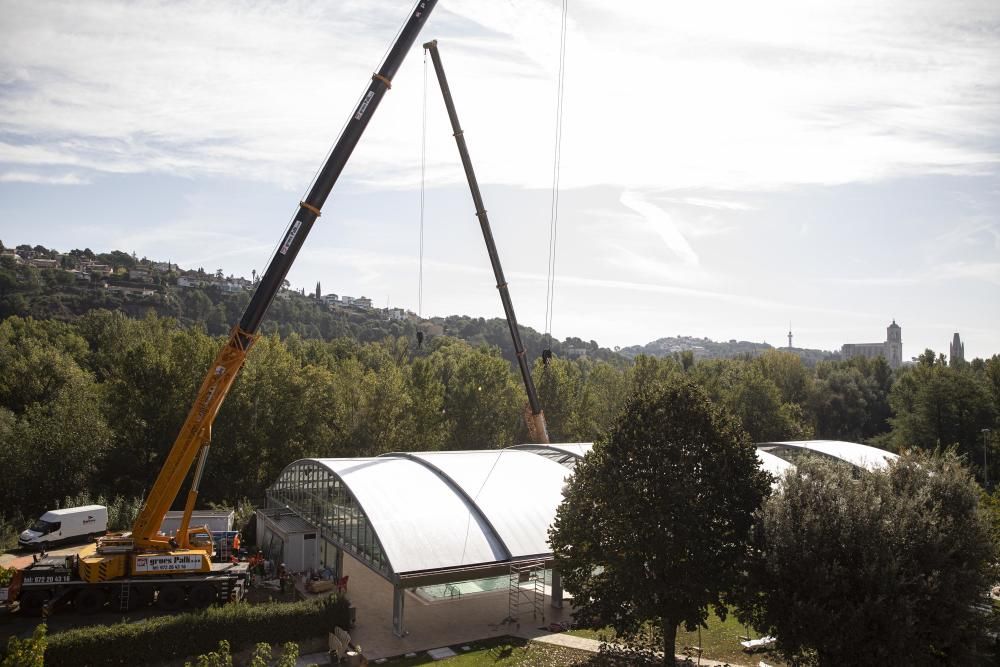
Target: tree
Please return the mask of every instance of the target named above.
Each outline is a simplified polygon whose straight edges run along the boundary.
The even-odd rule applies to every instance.
[[[500,356],[498,348],[473,348],[465,342],[445,337],[437,337],[432,342],[432,352],[429,358],[445,387],[444,408],[450,432],[445,445],[446,449],[493,449],[513,444],[515,430],[518,424],[524,399],[515,382],[509,363]]]
[[[410,399],[410,408],[407,413],[412,433],[412,449],[419,451],[437,450],[442,448],[448,433],[444,407],[445,387],[436,374],[430,362],[425,358],[417,358],[410,364],[406,384]]]
[[[589,361],[582,362],[585,381],[572,431],[573,440],[591,442],[604,438],[612,427],[615,419],[622,408],[627,397],[626,387],[628,379],[624,370],[617,368],[606,362],[594,362]]]
[[[811,428],[806,424],[799,403],[783,403],[781,391],[775,383],[766,377],[761,365],[749,360],[713,360],[696,364],[691,374],[694,379],[705,388],[711,398],[718,402],[740,420],[743,427],[755,442],[803,439],[811,437]],[[782,361],[787,353],[779,353],[773,360]]]
[[[974,608],[988,591],[996,552],[987,521],[979,511],[980,491],[953,451],[942,455],[905,456],[884,472],[860,473],[846,465],[806,459],[785,477],[779,491],[765,503],[755,535],[756,561],[750,569],[749,588],[756,594],[744,613],[758,630],[778,637],[778,649],[791,659],[810,657],[820,665],[916,665],[971,664],[985,616]]]
[[[973,461],[983,461],[981,429],[994,427],[996,416],[995,406],[985,379],[975,374],[971,367],[950,368],[945,360],[935,359],[929,349],[921,358],[921,362],[901,373],[892,388],[889,399],[895,415],[891,418],[893,442],[898,449],[917,447],[927,450],[958,444],[958,452]]]
[[[4,498],[6,507],[16,507],[27,513],[37,512],[52,505],[67,494],[79,493],[91,485],[101,460],[110,448],[112,434],[101,412],[99,391],[91,378],[77,368],[73,374],[47,402],[30,404],[12,431],[15,451],[20,450],[18,456],[27,464],[22,475],[5,483],[1,498],[10,494],[11,498]]]
[[[984,361],[977,359],[973,362],[980,361],[979,368],[979,372],[990,392],[994,407],[994,411],[996,415],[1000,416],[1000,355],[993,355],[992,357]]]
[[[759,367],[765,377],[773,382],[779,388],[782,402],[804,404],[809,394],[810,374],[797,354],[779,350],[767,350],[752,362]]]
[[[154,479],[182,424],[205,373],[221,344],[196,330],[181,331],[173,320],[151,315],[141,320],[129,319],[119,312],[95,311],[84,317],[78,327],[93,350],[88,360],[89,368],[100,382],[107,422],[115,431],[113,450],[107,457],[100,476],[111,492],[132,495],[142,493]]]
[[[579,365],[573,361],[553,358],[546,365],[540,360],[536,360],[532,374],[538,397],[544,412],[549,437],[552,442],[571,442],[578,441],[573,431],[576,424],[583,381]]]
[[[647,623],[663,635],[664,664],[672,664],[677,627],[681,622],[691,629],[706,622],[709,604],[724,616],[723,594],[733,585],[755,512],[769,488],[770,477],[759,468],[753,444],[734,418],[720,411],[700,388],[681,377],[633,394],[606,441],[602,441],[576,466],[550,532],[550,542],[566,588],[575,595],[575,619],[589,626],[613,626],[619,635],[634,636]]]
[[[36,626],[30,639],[19,639],[12,635],[8,640],[6,655],[0,666],[5,667],[44,667],[44,655],[47,643],[47,625],[43,623]]]
[[[112,267],[117,268],[121,267],[128,268],[134,268],[136,265],[136,260],[132,255],[118,250],[115,250],[109,253],[101,253],[97,255],[97,260]]]
[[[856,441],[862,440],[870,418],[870,407],[875,400],[874,391],[870,384],[856,367],[839,367],[828,370],[824,369],[815,384],[810,403],[810,407],[815,419],[817,437]]]
[[[316,285],[315,296],[316,300],[320,300],[322,298],[321,287],[320,281],[317,281]]]

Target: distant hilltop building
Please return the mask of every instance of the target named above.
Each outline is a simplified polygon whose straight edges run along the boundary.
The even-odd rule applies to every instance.
[[[901,328],[893,321],[887,328],[887,337],[886,341],[878,343],[844,344],[841,351],[843,356],[848,359],[858,357],[875,358],[880,356],[885,358],[892,369],[899,368],[902,362]]]
[[[964,344],[961,340],[958,332],[955,332],[950,346],[949,365],[954,367],[959,365],[965,361],[964,352]]]

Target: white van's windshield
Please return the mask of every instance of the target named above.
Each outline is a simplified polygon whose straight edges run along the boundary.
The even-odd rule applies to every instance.
[[[61,522],[50,522],[39,519],[35,523],[31,528],[32,531],[43,534],[47,534],[55,531],[59,529],[61,525]]]

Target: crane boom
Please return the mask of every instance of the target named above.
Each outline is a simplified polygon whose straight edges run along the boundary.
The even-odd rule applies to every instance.
[[[157,535],[164,516],[176,498],[198,454],[207,447],[211,426],[255,339],[257,330],[337,180],[401,64],[438,0],[419,0],[379,69],[375,74],[304,200],[300,202],[298,210],[254,292],[239,322],[231,331],[228,339],[208,371],[185,421],[133,526],[132,537],[136,548],[163,550],[172,548],[167,538]],[[182,547],[186,547],[186,528],[194,498],[189,495],[182,529],[178,534]],[[197,495],[197,479],[190,492]]]
[[[494,274],[514,347],[516,357],[528,397],[527,424],[532,440],[538,443],[549,443],[544,414],[531,375],[510,295],[508,285],[504,275],[486,211],[464,136],[440,57],[436,39],[422,45],[430,54],[449,117],[460,156],[467,179]]]

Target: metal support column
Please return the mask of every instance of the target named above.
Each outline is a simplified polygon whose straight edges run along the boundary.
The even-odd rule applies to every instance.
[[[334,569],[336,578],[341,579],[344,575],[344,558],[343,551],[339,546],[335,548],[335,565]]]
[[[406,634],[404,627],[404,603],[405,589],[398,584],[395,584],[393,594],[393,634],[397,637],[403,638]]]
[[[557,569],[553,568],[551,571],[551,588],[550,586],[551,607],[558,609],[563,609],[563,592],[560,573]]]

